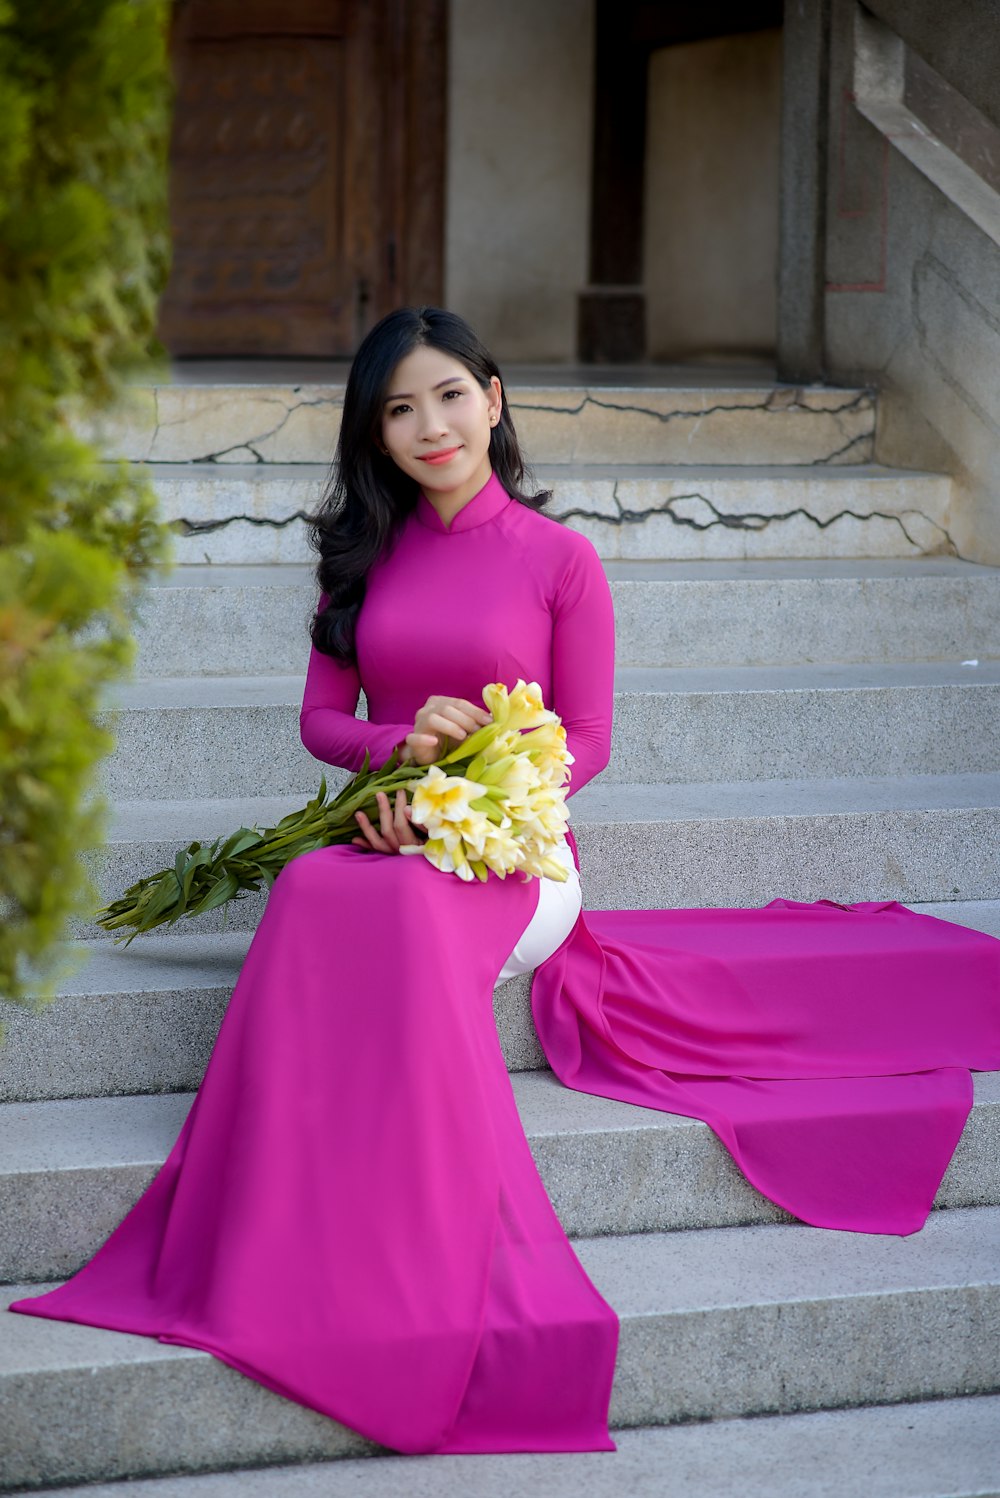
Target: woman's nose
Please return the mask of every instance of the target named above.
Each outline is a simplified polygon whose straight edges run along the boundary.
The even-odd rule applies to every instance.
[[[447,425],[440,407],[432,405],[419,413],[419,434],[422,439],[431,440],[436,440],[447,431]]]

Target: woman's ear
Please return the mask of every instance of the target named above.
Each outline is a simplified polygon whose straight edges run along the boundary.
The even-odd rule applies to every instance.
[[[487,392],[490,425],[495,426],[499,423],[502,412],[503,393],[500,379],[496,376],[492,376],[490,380],[490,388]]]

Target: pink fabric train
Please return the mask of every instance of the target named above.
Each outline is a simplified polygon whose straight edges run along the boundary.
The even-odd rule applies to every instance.
[[[466,885],[415,860],[335,847],[297,859],[279,877],[237,985],[197,1098],[164,1167],[109,1241],[63,1288],[13,1304],[14,1311],[132,1331],[207,1350],[264,1384],[403,1452],[613,1449],[607,1422],[618,1321],[586,1277],[547,1200],[520,1125],[492,1018],[492,984],[535,909],[538,885],[513,878]],[[758,1188],[809,1223],[873,1232],[910,1233],[922,1224],[971,1106],[970,1068],[1000,1067],[1000,941],[895,906],[776,903],[759,910],[589,911],[533,979],[534,1021],[555,1073],[569,1086],[706,1120]],[[318,757],[356,770],[367,747],[380,765],[432,691],[477,699],[487,680],[535,679],[567,727],[575,792],[606,765],[610,753],[614,632],[609,586],[590,542],[509,498],[493,478],[446,528],[422,495],[395,549],[372,573],[358,629],[359,670],[313,654],[302,713],[303,739]],[[363,684],[371,722],[353,716]]]

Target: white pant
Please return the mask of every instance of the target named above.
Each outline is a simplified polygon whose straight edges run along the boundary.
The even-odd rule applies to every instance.
[[[582,895],[579,877],[568,842],[564,838],[552,854],[569,870],[566,883],[540,876],[537,907],[530,921],[500,973],[497,982],[531,971],[555,952],[569,934],[575,924],[582,906]]]

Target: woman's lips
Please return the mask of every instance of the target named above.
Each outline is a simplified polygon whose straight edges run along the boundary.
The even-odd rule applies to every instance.
[[[453,448],[439,451],[434,453],[421,456],[420,461],[434,465],[442,464],[450,460],[460,449],[458,446]]]

